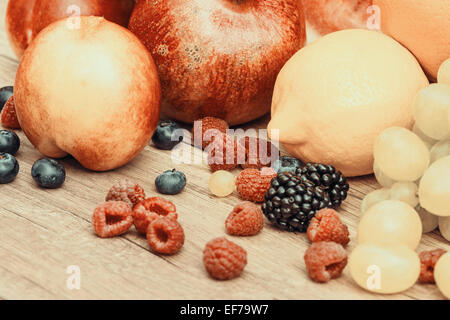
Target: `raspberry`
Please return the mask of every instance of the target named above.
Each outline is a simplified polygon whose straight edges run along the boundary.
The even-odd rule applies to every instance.
[[[14,96],[11,96],[7,101],[4,106],[1,112],[1,122],[4,127],[14,129],[19,129],[21,128],[17,118],[15,107],[14,98]]]
[[[348,244],[350,240],[347,226],[341,222],[339,215],[334,209],[325,208],[320,210],[316,213],[314,218],[312,218],[308,227],[307,232],[308,238],[313,242],[330,241],[338,243],[344,246]]]
[[[127,203],[122,201],[111,201],[100,204],[94,211],[93,216],[93,223],[94,229],[97,235],[102,238],[113,237],[124,233],[129,230],[129,229],[133,223],[132,213],[131,209]]]
[[[162,198],[158,197],[150,197],[140,202],[134,207],[133,212],[134,223],[135,227],[140,233],[145,234],[147,233],[148,225],[155,220],[161,216],[165,217],[172,220],[177,220],[178,215],[177,215],[175,206],[172,202]]]
[[[279,156],[279,150],[270,142],[266,140],[258,138],[252,137],[244,137],[239,140],[239,147],[243,147],[245,151],[245,158],[244,163],[239,162],[244,169],[249,168],[259,169],[265,166],[271,166],[272,155],[273,157],[277,152]],[[264,149],[260,150],[261,146]]]
[[[244,201],[235,206],[233,210],[229,215],[225,223],[226,231],[231,235],[243,236],[247,236],[254,235],[258,233],[263,229],[264,223],[263,215],[262,211],[260,207],[253,203],[248,201]]]
[[[225,135],[224,134],[223,139],[219,139],[210,144],[207,149],[208,155],[208,163],[210,167],[213,172],[220,170],[225,170],[229,171],[237,167],[237,144],[233,136]]]
[[[174,254],[180,250],[184,243],[185,238],[184,231],[181,225],[175,220],[170,219],[166,217],[159,217],[151,223],[148,228],[147,235],[147,239],[150,246],[157,252],[163,254]]]
[[[137,204],[145,199],[145,193],[143,188],[138,184],[133,182],[128,179],[123,179],[123,180],[116,182],[111,188],[108,193],[106,197],[106,201],[123,201],[129,204],[132,209],[136,204]]]
[[[421,270],[419,278],[419,281],[425,283],[435,283],[434,276],[434,269],[435,265],[441,256],[447,252],[442,249],[434,249],[436,250],[422,251],[419,256],[421,263]]]
[[[194,136],[195,146],[199,147],[196,140],[195,137],[201,137],[201,143],[202,149],[205,149],[208,145],[214,141],[215,136],[221,133],[225,135],[229,126],[227,122],[221,119],[213,117],[205,117],[200,119],[195,122],[193,130],[194,132]],[[199,127],[201,123],[201,128]]]
[[[243,248],[223,237],[219,237],[212,240],[207,243],[203,252],[203,261],[206,269],[210,276],[219,280],[229,280],[238,277],[244,269],[247,263],[247,253]]]
[[[344,248],[340,244],[333,242],[315,242],[305,251],[304,259],[309,276],[315,281],[320,282],[327,282],[331,279],[336,278],[340,276],[347,263],[347,254]]]
[[[264,202],[264,196],[270,187],[271,180],[277,175],[273,168],[265,167],[260,170],[256,169],[246,169],[240,172],[236,179],[236,188],[241,197],[245,200],[256,202]]]

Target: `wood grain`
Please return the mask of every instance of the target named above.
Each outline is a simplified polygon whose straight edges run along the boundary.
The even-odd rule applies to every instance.
[[[253,237],[243,238],[226,236],[248,250],[249,263],[240,279],[224,282],[215,281],[208,277],[202,265],[202,251],[206,242],[215,237],[225,236],[224,221],[233,206],[240,201],[236,194],[222,199],[214,198],[208,191],[209,168],[204,164],[173,164],[170,152],[157,150],[150,145],[127,166],[111,172],[96,173],[85,170],[72,159],[63,159],[67,172],[67,179],[63,188],[56,190],[42,190],[35,185],[30,174],[32,163],[41,157],[21,131],[17,131],[22,141],[22,146],[17,156],[21,171],[13,183],[0,186],[0,299],[290,299],[443,299],[436,286],[417,284],[406,292],[394,295],[375,295],[360,289],[353,281],[346,270],[343,276],[326,284],[316,284],[308,279],[302,257],[309,243],[305,235],[282,232],[267,224],[262,233]],[[175,203],[186,234],[186,243],[179,254],[172,256],[159,256],[150,252],[146,239],[132,230],[124,236],[111,239],[99,239],[92,231],[91,214],[98,203],[102,202],[109,188],[116,180],[127,177],[139,182],[146,190],[148,195],[156,195],[154,180],[159,173],[173,167],[185,172],[188,180],[186,190],[179,195],[166,197]],[[339,211],[350,230],[352,240],[348,248],[348,253],[354,248],[360,202],[364,195],[379,187],[372,176],[351,179],[351,188],[348,199]],[[9,47],[2,22],[0,33],[0,87],[13,84],[18,63]],[[450,251],[450,245],[436,232],[424,235],[419,250],[440,247]],[[78,265],[81,271],[81,290],[69,290],[66,285],[67,275],[66,270],[69,265]],[[268,117],[248,125],[250,127],[265,127]],[[1,1],[0,12],[3,22],[7,1]]]

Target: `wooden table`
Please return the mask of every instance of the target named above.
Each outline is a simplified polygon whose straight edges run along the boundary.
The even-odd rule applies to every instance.
[[[31,165],[42,156],[19,130],[22,146],[17,155],[20,166],[20,173],[13,183],[0,186],[0,299],[249,299],[443,299],[435,285],[416,285],[404,293],[393,295],[377,295],[364,291],[355,284],[346,268],[343,276],[326,284],[317,284],[308,279],[302,257],[310,242],[305,235],[279,231],[268,224],[259,235],[245,238],[226,236],[248,250],[248,264],[241,278],[225,282],[215,281],[208,277],[202,265],[202,251],[206,242],[215,237],[225,235],[224,222],[231,209],[240,201],[237,194],[220,199],[210,195],[208,188],[210,173],[207,165],[172,165],[169,151],[161,151],[149,146],[134,160],[123,168],[110,172],[96,173],[85,170],[72,159],[62,160],[67,172],[67,179],[63,187],[57,190],[44,190],[37,187],[30,175]],[[145,238],[137,234],[133,227],[126,235],[111,239],[100,239],[94,234],[90,217],[97,204],[103,201],[109,188],[116,180],[126,177],[133,179],[144,187],[148,195],[156,195],[154,180],[159,173],[173,167],[186,173],[188,181],[186,189],[179,195],[166,197],[175,203],[186,234],[186,241],[182,250],[174,256],[159,256],[151,252]],[[348,198],[339,210],[351,233],[351,242],[346,251],[351,252],[355,245],[360,203],[365,194],[379,187],[372,176],[351,179],[351,187]],[[18,63],[8,45],[3,24],[7,1],[0,1],[1,24],[0,37],[0,87],[13,84]],[[424,235],[419,250],[441,247],[450,251],[450,244],[436,232]],[[66,284],[68,278],[67,267],[77,265],[81,273],[81,289],[69,290]],[[261,127],[267,122],[267,117],[248,126]]]

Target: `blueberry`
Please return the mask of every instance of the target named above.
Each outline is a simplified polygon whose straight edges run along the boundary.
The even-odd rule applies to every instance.
[[[17,175],[19,171],[19,165],[15,157],[12,155],[8,153],[0,153],[0,184],[4,184],[9,183],[13,181]]]
[[[40,187],[52,189],[58,188],[64,183],[66,175],[64,166],[55,160],[47,158],[43,158],[35,162],[32,167],[31,174],[33,178],[37,183]]]
[[[3,152],[8,153],[12,155],[16,154],[20,146],[20,140],[16,133],[12,131],[6,130],[0,130],[0,152]]]
[[[278,172],[276,173],[290,172],[294,174],[296,173],[296,169],[303,166],[304,164],[302,161],[296,158],[288,156],[281,156],[275,163],[275,167],[274,169]]]
[[[164,172],[157,177],[155,181],[156,187],[159,193],[173,195],[180,193],[184,188],[186,184],[186,178],[185,174],[175,169],[171,170],[168,170]]]
[[[13,95],[13,88],[12,86],[8,86],[6,87],[0,88],[0,111],[3,109],[4,105],[9,98]]]
[[[154,144],[158,149],[169,150],[173,149],[175,146],[183,140],[183,136],[179,136],[174,135],[175,130],[181,129],[176,122],[169,120],[162,120],[158,125],[155,132],[152,137],[152,140]],[[172,139],[173,136],[173,141]]]

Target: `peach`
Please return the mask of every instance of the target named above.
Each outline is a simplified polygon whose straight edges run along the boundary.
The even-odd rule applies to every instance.
[[[82,15],[89,15],[102,16],[109,20],[119,24],[123,26],[127,26],[134,4],[134,0],[10,0],[8,4],[6,19],[6,27],[9,40],[14,51],[19,58],[22,56],[24,51],[39,32],[51,23],[63,18],[77,14]]]
[[[88,169],[99,171],[114,169],[125,164],[135,157],[146,145],[156,127],[159,116],[161,91],[156,67],[151,56],[139,40],[128,30],[103,18],[90,16],[80,18],[79,28],[73,28],[68,19],[61,20],[50,25],[39,34],[25,52],[18,69],[15,82],[15,100],[18,119],[24,132],[31,142],[40,152],[49,157],[59,158],[70,154]]]

